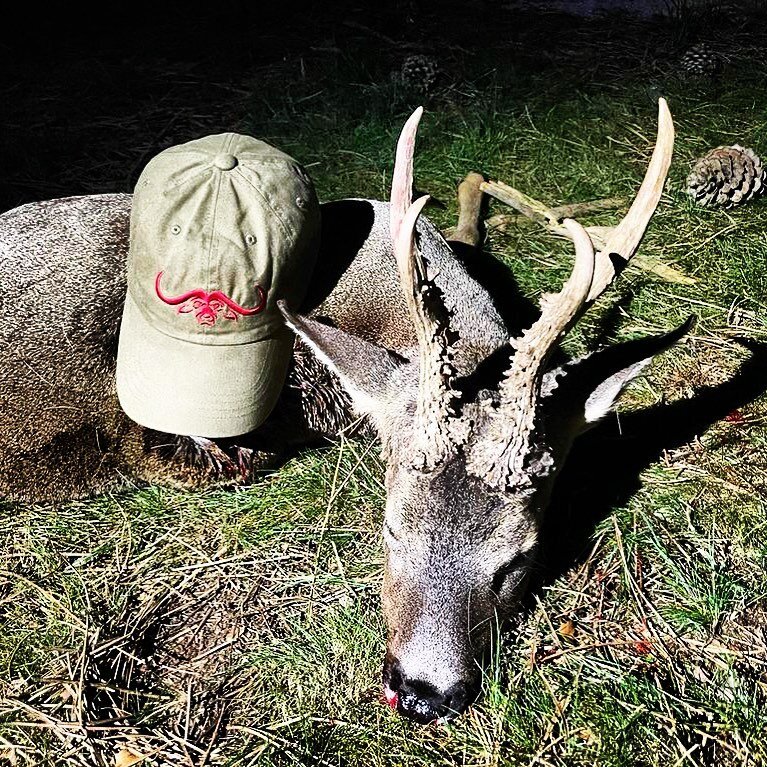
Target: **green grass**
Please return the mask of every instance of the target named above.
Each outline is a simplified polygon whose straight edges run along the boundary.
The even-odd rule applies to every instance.
[[[292,765],[603,765],[607,766],[756,765],[767,763],[767,406],[753,370],[740,395],[725,388],[749,355],[733,338],[766,339],[767,235],[764,200],[730,211],[697,209],[682,191],[692,160],[715,145],[738,142],[767,155],[767,101],[762,58],[732,53],[723,81],[687,81],[652,54],[678,42],[679,28],[567,25],[544,19],[537,28],[485,27],[483,44],[467,49],[446,32],[440,52],[446,70],[427,105],[417,147],[416,184],[448,205],[430,214],[441,227],[454,224],[456,183],[470,169],[503,180],[552,205],[610,196],[632,196],[654,143],[656,96],[667,97],[678,132],[669,184],[641,251],[697,279],[693,286],[670,283],[632,266],[565,342],[571,352],[670,328],[694,312],[700,320],[688,340],[656,362],[626,398],[621,418],[635,430],[629,411],[703,399],[688,435],[684,419],[659,421],[656,451],[624,468],[639,475],[634,490],[599,500],[603,512],[559,577],[544,579],[510,630],[495,639],[480,701],[464,716],[446,727],[417,727],[390,713],[380,700],[379,677],[385,632],[378,602],[382,560],[379,531],[384,502],[382,467],[374,442],[343,441],[303,453],[257,485],[230,492],[183,493],[160,488],[130,489],[57,508],[0,504],[0,765],[111,765],[122,747],[147,757],[141,764]],[[346,196],[387,197],[398,128],[417,101],[388,76],[402,54],[359,28],[350,28],[344,39],[299,56],[288,39],[286,54],[239,78],[232,127],[269,139],[307,164],[322,200]],[[528,297],[558,287],[569,271],[570,249],[527,222],[489,233],[486,249],[509,265]],[[221,104],[197,104],[188,96],[176,104],[179,125],[196,131]],[[127,710],[123,720],[85,735],[80,723],[103,716],[105,695]],[[597,462],[573,486],[572,503],[589,505],[601,468]],[[99,184],[120,188],[128,161],[121,153]],[[164,101],[144,118],[161,125],[168,105]],[[609,225],[617,214],[604,213],[584,222]],[[544,32],[548,41],[536,60],[533,53]],[[174,73],[180,81],[198,74],[186,68]],[[743,419],[722,420],[736,406]],[[134,126],[142,148],[152,142]],[[705,392],[724,385],[718,400]]]

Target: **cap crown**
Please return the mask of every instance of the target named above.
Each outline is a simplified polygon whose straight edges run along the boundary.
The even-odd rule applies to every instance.
[[[282,298],[295,307],[303,300],[314,264],[319,241],[320,217],[316,194],[306,173],[290,156],[262,141],[233,132],[201,138],[163,151],[148,163],[137,182],[132,206],[128,281],[130,294],[147,321],[162,332],[180,340],[216,345],[247,343],[274,336],[284,325],[275,303]]]

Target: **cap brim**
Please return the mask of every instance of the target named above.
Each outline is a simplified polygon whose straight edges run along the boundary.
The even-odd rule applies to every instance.
[[[227,345],[198,344],[177,339],[160,332],[146,321],[139,309],[128,293],[123,313],[117,359],[117,393],[122,408],[131,419],[148,428],[167,433],[218,438],[237,436],[251,431],[261,425],[273,408],[283,387],[292,353],[293,337],[287,328],[275,337],[245,344]]]

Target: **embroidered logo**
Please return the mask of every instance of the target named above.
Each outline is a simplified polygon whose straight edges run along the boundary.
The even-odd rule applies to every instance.
[[[209,293],[201,289],[195,289],[174,297],[165,296],[160,287],[161,278],[165,271],[159,271],[155,280],[155,290],[159,299],[170,306],[178,306],[178,313],[194,313],[195,318],[200,325],[213,326],[220,316],[227,320],[237,321],[238,316],[250,316],[260,313],[266,307],[266,291],[256,283],[255,287],[258,294],[258,302],[256,306],[250,308],[242,307],[220,290],[214,290]]]

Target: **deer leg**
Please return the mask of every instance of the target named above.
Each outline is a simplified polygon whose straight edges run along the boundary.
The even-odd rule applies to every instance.
[[[480,186],[484,181],[483,175],[470,171],[459,185],[457,192],[459,208],[459,215],[457,225],[449,237],[450,243],[460,243],[467,246],[476,248],[481,244],[480,221],[480,216],[483,200],[483,192]]]

